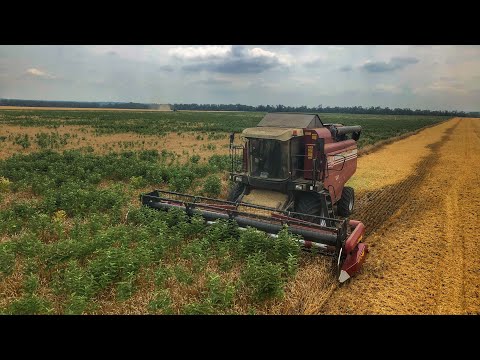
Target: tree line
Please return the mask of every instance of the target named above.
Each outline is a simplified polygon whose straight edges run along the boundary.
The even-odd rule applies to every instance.
[[[246,111],[269,112],[295,112],[328,113],[370,114],[399,115],[419,115],[442,116],[454,116],[463,117],[471,114],[463,111],[429,110],[402,108],[377,107],[347,106],[342,107],[336,106],[335,107],[319,105],[315,107],[299,106],[298,107],[281,105],[262,105],[254,106],[238,104],[174,104],[176,110],[192,110],[223,111]]]
[[[261,105],[255,106],[239,104],[186,104],[180,103],[178,104],[173,104],[175,110],[214,111],[245,111],[268,112],[301,112],[324,113],[374,114],[395,115],[408,115],[453,116],[463,117],[468,116],[475,116],[476,113],[467,113],[463,111],[432,110],[428,110],[404,108],[394,108],[375,106],[366,107],[360,106],[345,106],[341,107],[337,106],[332,107],[319,105],[314,107],[300,106],[270,105]],[[156,109],[160,104],[152,103],[114,102],[95,102],[61,101],[29,100],[17,99],[0,99],[0,106],[17,106],[40,107],[61,107],[84,108],[108,108],[131,109]]]
[[[122,102],[90,102],[68,101],[59,101],[37,100],[9,99],[0,99],[0,106],[13,106],[36,107],[49,107],[72,108],[106,108],[141,109],[147,109],[151,108],[152,104],[148,104],[129,102],[128,103]]]

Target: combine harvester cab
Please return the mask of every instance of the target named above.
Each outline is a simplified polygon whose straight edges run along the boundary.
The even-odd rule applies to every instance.
[[[365,226],[359,221],[348,219],[354,208],[354,188],[344,186],[357,169],[357,144],[361,131],[361,126],[344,126],[340,124],[323,124],[317,114],[271,113],[265,116],[255,128],[247,128],[242,133],[243,145],[234,145],[234,133],[230,135],[231,179],[234,183],[227,200],[223,200],[158,190],[139,196],[143,205],[160,210],[181,209],[191,216],[199,214],[210,224],[221,219],[235,220],[241,230],[250,226],[274,236],[286,225],[291,233],[299,235],[304,239],[299,241],[303,248],[333,257],[334,268],[339,281],[344,282],[360,270],[368,251],[367,245],[361,242],[365,233]]]

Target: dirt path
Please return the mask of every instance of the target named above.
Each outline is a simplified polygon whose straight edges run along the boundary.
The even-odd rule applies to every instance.
[[[357,209],[352,218],[362,220],[367,228],[366,242],[370,248],[370,254],[361,273],[350,281],[340,286],[328,276],[329,260],[306,258],[295,280],[287,287],[285,300],[275,304],[267,312],[279,313],[326,314],[480,314],[480,240],[477,233],[480,207],[480,173],[477,169],[480,158],[480,119],[462,119],[456,118],[389,145],[373,153],[363,156],[359,160],[357,173],[350,182],[356,189]]]

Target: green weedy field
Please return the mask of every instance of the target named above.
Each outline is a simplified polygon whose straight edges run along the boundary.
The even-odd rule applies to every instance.
[[[172,132],[241,132],[244,128],[257,126],[256,125],[266,113],[248,112],[193,112],[183,111],[177,112],[103,111],[21,110],[0,110],[0,124],[55,128],[62,125],[66,126],[73,125],[93,127],[96,134],[134,133],[148,135],[160,135]],[[363,129],[363,135],[359,147],[413,131],[422,127],[440,122],[449,118],[442,116],[381,115],[341,114],[319,114],[324,123],[342,123],[346,125],[361,125]]]
[[[228,133],[256,125],[264,113],[246,113],[177,112],[173,113],[120,111],[0,110],[0,313],[7,314],[130,314],[136,313],[191,314],[268,313],[272,307],[286,300],[282,298],[284,287],[294,280],[297,269],[310,261],[313,255],[300,252],[294,237],[285,230],[275,240],[253,229],[240,233],[234,224],[223,222],[207,228],[201,218],[188,219],[182,212],[165,213],[139,207],[138,194],[158,188],[224,198],[228,190]],[[447,119],[442,117],[381,116],[321,114],[323,122],[363,125],[360,147],[403,134]]]

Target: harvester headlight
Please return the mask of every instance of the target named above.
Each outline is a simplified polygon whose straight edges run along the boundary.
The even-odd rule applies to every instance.
[[[240,176],[235,176],[235,182],[242,182],[242,177]]]
[[[295,185],[295,190],[300,190],[300,191],[304,190],[304,185],[302,184],[299,184]]]

